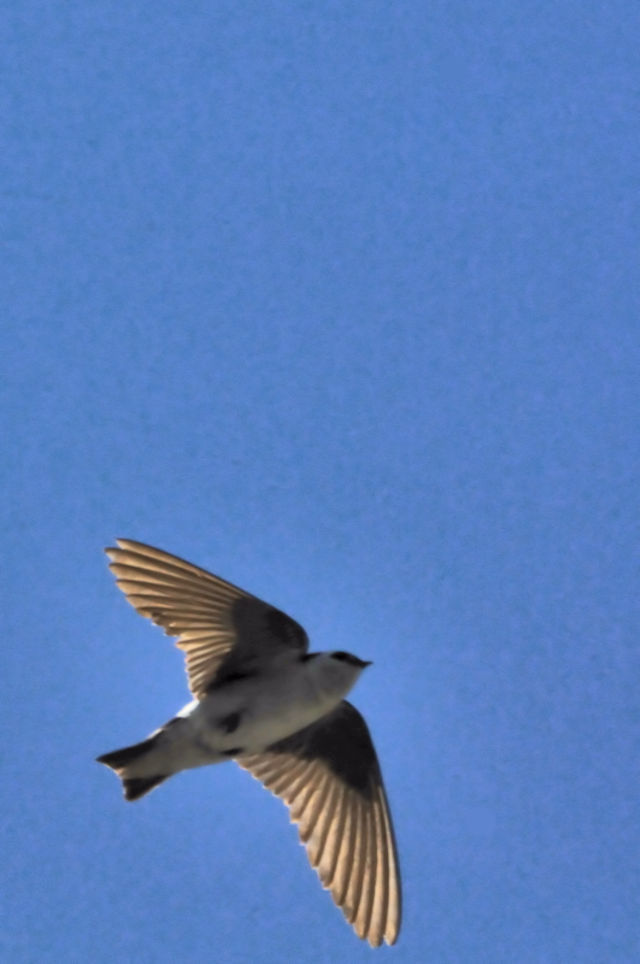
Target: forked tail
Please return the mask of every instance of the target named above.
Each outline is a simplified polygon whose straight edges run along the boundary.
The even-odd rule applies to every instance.
[[[153,736],[137,744],[104,754],[98,757],[97,761],[113,769],[122,781],[124,797],[129,801],[135,801],[147,793],[166,779],[170,774],[157,774],[149,776],[136,776],[128,771],[135,771],[135,764],[152,749],[154,742]]]

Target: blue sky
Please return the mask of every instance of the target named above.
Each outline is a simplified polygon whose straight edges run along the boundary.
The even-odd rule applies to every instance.
[[[368,962],[374,954],[401,962],[627,962],[640,956],[638,629],[639,309],[638,234],[638,9],[632,3],[286,2],[37,2],[3,5],[0,151],[3,471],[2,871],[6,904],[0,950],[14,961]],[[134,806],[123,803],[116,778],[92,761],[97,754],[143,738],[188,699],[180,655],[160,632],[135,614],[114,587],[102,551],[117,535],[139,539],[186,557],[283,608],[305,625],[315,649],[345,648],[374,661],[352,695],[374,734],[395,820],[404,881],[405,925],[396,948],[373,951],[357,940],[309,869],[283,806],[232,764],[183,774]]]

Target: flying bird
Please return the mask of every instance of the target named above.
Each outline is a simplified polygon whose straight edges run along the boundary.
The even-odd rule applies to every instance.
[[[286,803],[312,866],[359,937],[376,946],[397,941],[401,916],[401,890],[394,834],[378,761],[365,720],[344,698],[369,663],[343,651],[308,653],[308,635],[294,619],[245,591],[176,556],[132,540],[118,538],[116,547],[106,549],[117,584],[135,610],[163,628],[185,654],[189,687],[194,698],[176,716],[141,742],[97,757],[121,778],[125,799],[135,801],[179,771],[233,759]]]

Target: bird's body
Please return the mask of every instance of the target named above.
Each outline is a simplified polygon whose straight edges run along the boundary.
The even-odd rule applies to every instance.
[[[362,668],[348,663],[336,663],[326,653],[315,654],[313,658],[302,658],[285,652],[264,672],[223,681],[200,701],[193,700],[142,744],[140,754],[130,760],[123,775],[127,780],[160,776],[164,779],[181,771],[263,751],[273,744],[303,729],[331,712],[351,688]]]
[[[344,651],[308,654],[308,638],[300,625],[285,614],[244,591],[175,556],[131,540],[118,540],[118,547],[107,550],[118,584],[137,611],[161,625],[185,652],[190,687],[194,698],[174,718],[141,742],[98,757],[122,778],[125,799],[136,800],[179,771],[233,759],[284,800],[307,848],[310,861],[357,932],[374,946],[395,941],[400,925],[400,888],[393,832],[376,754],[363,718],[344,698],[368,663]]]

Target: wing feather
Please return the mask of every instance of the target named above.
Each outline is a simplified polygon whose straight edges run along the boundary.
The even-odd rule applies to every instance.
[[[374,946],[394,943],[398,935],[401,917],[400,882],[394,835],[378,762],[366,725],[360,714],[348,702],[342,702],[331,714],[261,753],[237,757],[237,762],[287,805],[311,864],[358,935]]]
[[[306,633],[293,619],[247,592],[184,560],[156,548],[131,540],[119,539],[116,546],[105,550],[110,559],[110,568],[116,578],[116,582],[130,603],[139,613],[164,629],[166,634],[175,637],[177,646],[183,650],[190,689],[197,699],[202,699],[212,686],[237,673],[247,675],[281,651],[294,649],[304,653],[309,645]]]

